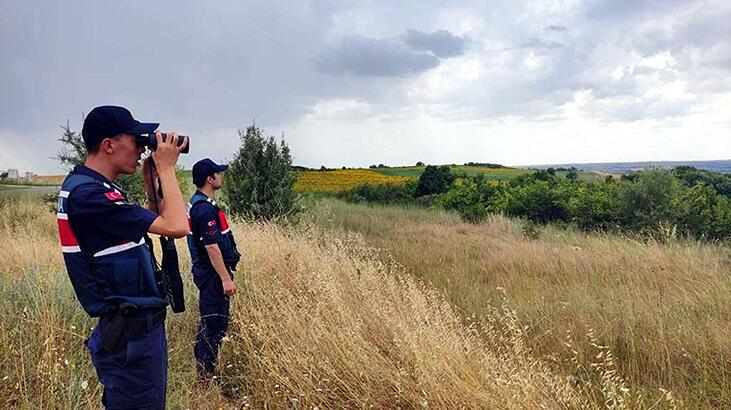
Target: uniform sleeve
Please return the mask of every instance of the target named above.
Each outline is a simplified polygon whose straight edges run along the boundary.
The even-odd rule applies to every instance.
[[[139,241],[148,230],[153,221],[157,218],[156,214],[134,203],[126,201],[121,195],[114,192],[110,192],[101,187],[92,185],[78,187],[69,198],[70,204],[69,212],[77,218],[83,218],[86,222],[112,235],[131,241]]]
[[[203,204],[194,208],[194,215],[191,216],[192,222],[195,225],[196,231],[200,233],[204,245],[208,245],[218,243],[222,238],[221,228],[219,225],[218,214],[215,208],[207,204]]]

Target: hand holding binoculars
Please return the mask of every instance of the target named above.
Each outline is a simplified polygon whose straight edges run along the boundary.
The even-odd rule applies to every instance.
[[[148,134],[144,134],[136,136],[136,141],[137,145],[142,146],[149,147],[151,151],[155,151],[157,147],[157,139],[155,133]],[[185,135],[178,135],[177,146],[180,147],[187,138],[189,144],[180,152],[183,154],[189,153],[190,143],[190,137]],[[167,137],[167,133],[161,133],[162,139],[164,142]]]

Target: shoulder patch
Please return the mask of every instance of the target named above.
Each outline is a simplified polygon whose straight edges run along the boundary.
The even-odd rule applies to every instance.
[[[124,200],[124,196],[120,193],[116,192],[106,192],[104,195],[111,201],[115,201]]]

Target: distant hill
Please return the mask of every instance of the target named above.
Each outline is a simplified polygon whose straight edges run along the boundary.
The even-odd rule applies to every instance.
[[[635,162],[603,163],[587,163],[540,165],[521,166],[518,168],[532,168],[536,169],[559,168],[569,168],[574,167],[580,170],[592,172],[599,172],[617,174],[625,173],[650,168],[672,168],[680,166],[691,166],[700,169],[725,173],[731,173],[731,160],[716,160],[712,161],[657,161]]]

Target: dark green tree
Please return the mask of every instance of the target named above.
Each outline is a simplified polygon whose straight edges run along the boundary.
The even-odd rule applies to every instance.
[[[571,220],[580,228],[586,230],[607,230],[618,226],[617,213],[618,185],[610,181],[599,184],[586,184],[578,187],[568,201],[568,208]]]
[[[415,196],[418,197],[426,195],[439,194],[447,192],[454,181],[455,177],[452,175],[448,166],[436,166],[428,165],[420,176],[418,184],[416,189]]]
[[[439,196],[437,203],[444,208],[450,210],[456,210],[464,221],[474,223],[478,223],[483,221],[488,213],[485,203],[484,195],[485,190],[481,189],[484,184],[484,180],[477,177],[471,178],[460,179],[455,182],[447,192]]]
[[[227,198],[230,211],[234,215],[255,219],[269,220],[282,217],[292,216],[300,211],[298,196],[293,189],[295,178],[291,172],[292,166],[290,151],[284,140],[277,144],[273,137],[265,138],[260,128],[253,124],[245,130],[239,130],[239,134],[242,144],[224,176],[224,192]]]
[[[689,166],[680,166],[673,169],[673,174],[680,179],[683,184],[688,187],[694,187],[698,182],[702,182],[713,187],[721,195],[731,198],[731,174],[726,174],[704,170],[697,169]]]
[[[731,204],[728,198],[718,194],[714,187],[703,182],[699,182],[694,186],[688,189],[677,198],[679,213],[678,226],[680,231],[697,237],[704,237],[710,239],[723,239],[731,236]]]
[[[662,224],[674,224],[678,218],[678,203],[674,199],[678,197],[681,192],[681,186],[678,179],[673,176],[671,171],[660,169],[648,169],[635,174],[633,180],[623,182],[620,187],[618,200],[619,212],[618,217],[622,225],[636,231],[654,232]]]

